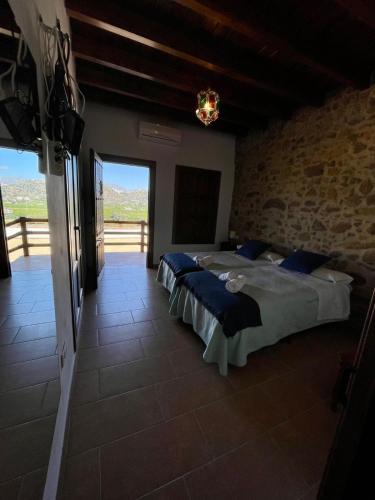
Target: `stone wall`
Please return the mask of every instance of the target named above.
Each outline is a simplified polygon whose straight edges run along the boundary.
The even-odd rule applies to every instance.
[[[279,250],[290,251],[296,247],[328,254],[333,257],[331,266],[349,273],[355,277],[355,290],[368,298],[375,284],[375,86],[365,91],[346,90],[328,99],[325,105],[319,108],[305,108],[297,112],[288,122],[276,122],[265,131],[251,134],[237,141],[236,162],[236,178],[232,205],[231,228],[236,230],[241,238],[261,238],[274,244]]]

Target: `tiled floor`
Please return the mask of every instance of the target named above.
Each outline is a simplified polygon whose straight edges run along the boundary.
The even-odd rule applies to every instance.
[[[0,500],[40,500],[42,496],[60,392],[56,351],[56,340],[54,311],[49,256],[31,256],[18,258],[12,265],[13,275],[11,279],[0,280],[0,479]]]
[[[203,345],[192,329],[168,316],[168,295],[155,281],[155,271],[147,271],[137,255],[106,255],[107,261],[98,291],[86,298],[75,388],[73,395],[68,444],[61,493],[62,500],[134,500],[311,500],[315,497],[338,417],[329,410],[329,397],[337,372],[339,351],[353,348],[357,333],[346,324],[330,325],[297,335],[272,347],[251,355],[245,368],[231,368],[228,377],[221,377],[215,366],[205,364],[202,359]]]

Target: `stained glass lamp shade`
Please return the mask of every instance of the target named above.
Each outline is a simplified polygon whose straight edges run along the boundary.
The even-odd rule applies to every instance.
[[[210,89],[206,89],[208,90],[200,91],[197,96],[198,107],[196,111],[196,114],[199,120],[207,126],[211,123],[218,119],[219,115],[219,97],[218,93]]]

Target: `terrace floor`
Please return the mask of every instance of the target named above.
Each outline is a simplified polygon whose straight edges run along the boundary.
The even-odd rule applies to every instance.
[[[219,376],[216,366],[206,364],[202,358],[204,346],[192,329],[168,315],[168,294],[155,280],[155,271],[146,269],[142,254],[106,254],[106,262],[98,290],[85,298],[76,377],[73,391],[67,452],[59,498],[65,500],[136,500],[314,500],[336,427],[337,415],[330,410],[330,396],[338,371],[339,352],[352,350],[359,336],[359,329],[349,323],[331,324],[295,335],[276,345],[250,355],[247,367],[230,369],[228,377]]]
[[[32,271],[44,271],[48,271],[50,276],[51,266],[51,259],[49,249],[46,249],[46,251],[44,254],[32,255],[25,257],[21,255],[17,256],[14,260],[11,260],[11,268],[13,273]],[[17,278],[18,274],[12,276]],[[50,280],[49,284],[52,282]]]
[[[8,500],[40,500],[43,492],[46,470],[48,464],[60,392],[58,362],[56,354],[56,338],[54,309],[49,256],[18,257],[12,264],[12,278],[0,280],[0,468],[0,498]]]
[[[126,265],[126,269],[131,269],[135,272],[138,270],[143,272],[147,274],[146,264],[147,254],[146,252],[142,253],[139,251],[130,251],[123,252],[118,250],[115,252],[112,247],[105,247],[105,268],[122,268]]]

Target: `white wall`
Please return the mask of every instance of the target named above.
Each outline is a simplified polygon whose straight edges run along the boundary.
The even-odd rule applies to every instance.
[[[139,159],[156,161],[155,231],[154,252],[154,263],[157,263],[160,255],[167,251],[198,250],[215,250],[221,241],[227,240],[229,219],[234,179],[235,136],[213,131],[209,128],[199,127],[192,127],[184,124],[167,122],[162,119],[161,124],[175,127],[181,129],[183,133],[182,145],[178,147],[166,146],[138,139],[138,125],[140,120],[155,122],[159,121],[155,117],[142,115],[126,110],[88,102],[84,117],[86,124],[84,143],[87,158],[87,149],[92,148],[99,153],[103,153]],[[221,185],[215,245],[172,245],[172,233],[175,169],[176,164],[195,167],[217,170],[221,171]]]
[[[61,354],[64,348],[65,356],[64,366],[60,371],[61,394],[57,416],[44,494],[44,498],[49,500],[55,498],[57,490],[68,411],[69,402],[75,359],[73,340],[73,322],[71,310],[71,298],[69,256],[68,251],[65,182],[61,174],[62,170],[54,160],[53,144],[43,135],[43,151],[42,168],[46,175],[46,188],[51,247],[51,258],[54,294],[58,353]],[[70,32],[64,0],[8,0],[15,15],[16,21],[23,34],[36,62],[40,110],[44,111],[44,86],[42,74],[40,69],[41,61],[38,22],[39,14],[47,26],[53,26],[59,18],[63,32]]]

